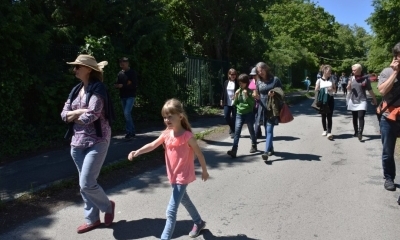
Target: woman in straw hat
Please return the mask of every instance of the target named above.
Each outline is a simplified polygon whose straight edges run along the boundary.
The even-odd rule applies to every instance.
[[[73,88],[65,104],[61,114],[62,119],[69,124],[69,129],[65,138],[71,138],[71,155],[77,167],[79,174],[79,182],[81,195],[85,204],[84,209],[85,219],[85,223],[78,227],[77,232],[82,233],[89,231],[97,227],[101,224],[100,217],[100,211],[105,212],[104,221],[105,225],[110,226],[114,218],[115,203],[109,200],[104,191],[97,183],[97,179],[106,156],[110,142],[111,134],[111,129],[108,121],[112,119],[110,115],[111,109],[106,88],[102,81],[103,79],[103,67],[108,64],[106,61],[97,63],[95,57],[88,55],[79,55],[74,62],[66,62],[72,66],[76,77],[82,81]]]

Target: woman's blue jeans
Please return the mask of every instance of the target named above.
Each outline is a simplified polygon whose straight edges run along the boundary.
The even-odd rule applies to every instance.
[[[135,99],[134,97],[130,97],[128,98],[121,98],[122,108],[126,122],[126,133],[129,134],[135,134],[135,129],[132,117],[132,110],[134,105]]]
[[[111,203],[101,186],[96,183],[107,153],[109,145],[109,141],[105,141],[96,144],[88,148],[81,148],[71,147],[71,155],[77,167],[79,174],[79,182],[81,195],[85,204],[84,209],[84,213],[86,221],[89,224],[93,223],[100,219],[100,211],[105,212],[111,212]]]
[[[163,232],[161,236],[161,240],[167,240],[171,239],[175,227],[176,221],[176,217],[178,209],[180,202],[185,207],[192,219],[195,224],[201,224],[202,220],[196,208],[190,199],[186,191],[187,185],[177,184],[172,184],[173,191],[167,208],[166,215],[167,218],[165,227]]]
[[[395,146],[396,146],[397,134],[400,129],[400,122],[387,120],[383,115],[380,122],[381,140],[383,148],[382,153],[382,163],[383,171],[385,179],[391,178],[390,179],[394,180],[396,176],[396,167],[394,158]]]
[[[265,120],[265,124],[266,138],[265,153],[266,153],[273,150],[273,137],[274,137],[273,133],[274,127],[275,125],[267,120],[266,122]]]
[[[244,123],[246,123],[249,131],[252,144],[255,145],[257,144],[257,140],[255,135],[254,126],[255,121],[253,112],[248,112],[250,113],[242,114],[236,114],[235,129],[235,133],[234,137],[233,148],[238,148],[239,139],[241,134],[242,126],[243,128]]]

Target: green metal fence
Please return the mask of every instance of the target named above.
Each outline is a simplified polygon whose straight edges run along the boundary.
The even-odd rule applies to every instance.
[[[214,105],[218,104],[221,96],[223,82],[226,77],[226,73],[230,64],[226,61],[222,61],[190,56],[186,56],[178,61],[177,61],[172,65],[174,78],[178,88],[177,96],[183,103],[184,105],[191,106],[199,106]]]

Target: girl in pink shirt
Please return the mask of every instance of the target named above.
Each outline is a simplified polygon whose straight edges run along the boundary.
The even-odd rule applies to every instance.
[[[176,217],[179,204],[182,203],[189,213],[194,223],[193,229],[188,235],[193,238],[197,237],[206,224],[201,218],[197,210],[186,192],[187,185],[195,180],[194,161],[194,155],[196,155],[202,168],[202,180],[206,181],[209,177],[204,156],[201,151],[193,134],[186,114],[180,101],[176,99],[171,99],[166,101],[161,112],[167,127],[155,141],[145,145],[138,150],[129,153],[128,158],[131,162],[135,156],[136,157],[142,154],[152,151],[162,144],[165,149],[165,158],[168,178],[172,186],[172,195],[169,202],[166,213],[167,220],[161,239],[171,239],[174,229],[176,221]]]

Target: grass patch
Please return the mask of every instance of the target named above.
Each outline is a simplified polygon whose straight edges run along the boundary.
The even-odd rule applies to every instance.
[[[217,127],[215,128],[214,128],[198,133],[195,134],[195,138],[198,140],[202,140],[203,139],[207,136],[213,133],[222,132],[224,131],[224,127]]]
[[[307,92],[305,95],[309,98],[314,98],[315,96],[315,92],[313,91],[309,91],[311,92]]]
[[[293,105],[305,100],[309,98],[306,95],[305,93],[304,95],[289,97],[286,98],[285,101],[288,105]]]
[[[204,116],[221,115],[222,111],[220,107],[214,106],[206,106],[198,107],[188,106],[184,108],[189,116]]]
[[[378,90],[377,86],[378,84],[378,82],[371,82],[371,86],[374,93],[376,97],[378,105],[382,100],[382,97]]]

